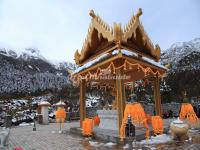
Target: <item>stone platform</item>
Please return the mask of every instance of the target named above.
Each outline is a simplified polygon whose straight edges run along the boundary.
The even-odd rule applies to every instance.
[[[100,118],[100,123],[98,128],[101,129],[109,130],[113,130],[118,131],[118,111],[116,110],[97,110],[97,113]]]
[[[98,128],[99,127],[95,127],[93,131],[93,136],[92,138],[99,141],[107,142],[111,142],[115,143],[122,144],[126,143],[127,140],[126,139],[122,142],[120,139],[118,131],[114,130]],[[145,128],[136,128],[136,139],[137,141],[144,140],[145,138]],[[77,135],[82,136],[82,129],[80,128],[74,127],[76,128],[70,128],[70,132],[73,134]],[[169,130],[169,125],[171,121],[171,120],[166,119],[168,120],[164,120],[164,133],[167,133]],[[150,131],[150,135],[153,135],[152,127],[150,125],[149,127]]]
[[[94,127],[93,132],[93,137],[95,140],[99,140],[105,142],[112,142],[120,144],[124,144],[125,141],[126,143],[126,138],[123,143],[119,137],[118,120],[118,114],[117,110],[97,110],[97,113],[100,118],[100,123],[98,127]],[[145,138],[145,133],[146,129],[143,127],[136,127],[136,139],[137,141],[144,140]],[[71,128],[70,131],[71,133],[82,136],[82,130],[79,128]],[[164,130],[165,134],[169,129],[169,126],[170,120],[163,120],[165,121],[164,126]],[[152,128],[153,127],[149,126],[150,134],[151,135],[153,135]]]

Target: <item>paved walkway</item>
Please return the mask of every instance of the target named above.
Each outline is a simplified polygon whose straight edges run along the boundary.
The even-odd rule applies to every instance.
[[[37,131],[33,131],[33,126],[15,127],[11,128],[10,132],[9,141],[9,146],[8,150],[13,150],[14,146],[21,147],[25,150],[109,150],[107,149],[114,150],[123,150],[123,148],[118,146],[106,147],[106,144],[100,143],[98,147],[94,146],[95,142],[82,137],[73,135],[69,133],[69,129],[72,127],[77,127],[79,126],[79,122],[72,122],[70,123],[65,123],[63,131],[65,132],[63,133],[59,133],[59,125],[58,127],[56,123],[51,123],[48,125],[37,125]],[[182,144],[178,145],[175,141],[169,144],[164,144],[162,149],[176,149],[177,145],[178,147],[179,145],[178,150],[180,146],[184,146],[180,149],[188,149],[188,147],[190,147],[189,149],[200,149],[200,139],[199,132],[197,132],[196,139],[193,134],[192,143],[184,142]],[[165,120],[165,126],[169,125],[170,121],[171,120]]]
[[[24,150],[80,150],[84,149],[82,143],[80,143],[84,140],[80,137],[73,136],[68,133],[59,133],[59,125],[58,127],[56,123],[52,123],[48,125],[37,125],[37,131],[32,131],[33,127],[34,126],[28,126],[12,128],[11,131],[9,139],[9,150],[12,150],[12,147],[17,146],[24,148]],[[75,122],[71,123],[65,123],[64,130],[67,131],[72,126],[78,126],[79,124],[78,122]]]
[[[9,138],[9,150],[13,150],[13,147],[18,146],[16,147],[21,147],[25,150],[93,150],[98,149],[94,147],[93,147],[89,144],[87,140],[85,140],[79,136],[76,136],[69,133],[69,129],[72,127],[77,127],[79,126],[79,122],[72,122],[70,123],[65,123],[63,131],[65,132],[63,133],[59,133],[59,126],[55,123],[51,123],[48,125],[41,125],[37,124],[37,131],[33,131],[33,126],[15,127],[11,128],[11,130]],[[104,147],[100,147],[102,148],[98,148],[99,149],[108,149]],[[169,124],[168,122],[165,124]],[[113,149],[115,149],[114,146]]]

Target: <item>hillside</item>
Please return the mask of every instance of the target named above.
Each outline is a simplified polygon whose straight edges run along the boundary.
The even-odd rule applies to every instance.
[[[163,64],[168,64],[172,65],[168,72],[168,76],[166,78],[166,84],[170,86],[171,89],[170,94],[170,99],[174,101],[180,99],[178,100],[182,99],[181,94],[184,90],[187,91],[187,96],[190,97],[196,97],[200,95],[200,38],[195,39],[188,42],[176,43],[174,44],[168,49],[162,53],[161,60]]]
[[[40,93],[47,91],[66,87],[72,84],[68,77],[69,75],[68,69],[72,69],[76,66],[67,62],[63,62],[55,65],[51,63],[41,56],[38,50],[32,49],[26,49],[20,54],[12,50],[0,49],[0,96],[2,97],[22,95],[30,95]]]
[[[73,70],[77,67],[73,64],[68,62],[62,62],[55,64],[50,63],[50,62],[40,55],[39,51],[34,49],[27,49],[20,53],[17,53],[13,50],[0,49],[0,98],[9,97],[16,97],[38,95],[54,91],[58,97],[63,94],[65,97],[77,99],[79,94],[78,89],[73,87],[72,83],[69,79],[69,70]],[[195,97],[199,96],[200,92],[200,38],[195,39],[187,42],[177,43],[173,44],[170,48],[164,51],[161,55],[161,64],[170,64],[171,66],[168,71],[167,76],[164,83],[161,83],[162,102],[179,101],[182,99],[182,92],[186,89],[188,97]],[[94,95],[99,92],[94,90]],[[71,93],[69,96],[69,92]]]

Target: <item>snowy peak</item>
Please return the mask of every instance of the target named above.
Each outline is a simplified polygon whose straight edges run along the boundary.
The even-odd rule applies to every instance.
[[[200,75],[199,77],[200,71],[200,38],[196,38],[192,40],[191,41],[178,43],[173,44],[170,48],[163,52],[161,56],[161,61],[164,65],[169,63],[171,67],[170,68],[165,79],[166,83],[166,85],[170,87],[170,92],[163,94],[163,99],[167,99],[171,101],[178,100],[180,101],[178,102],[182,102],[182,94],[183,90],[188,92],[187,93],[188,98],[195,97],[199,96],[200,90]]]
[[[170,48],[171,49],[177,48],[178,47],[182,47],[184,44],[184,42],[177,42],[173,44],[172,44]]]
[[[196,50],[200,51],[200,38],[195,38],[195,39],[190,41],[190,43],[192,43],[195,49],[198,49]]]
[[[57,68],[59,70],[66,70],[66,69],[70,71],[74,71],[77,67],[76,65],[70,62],[60,62],[55,64],[55,68]]]
[[[175,43],[168,49],[163,52],[161,56],[161,60],[163,64],[172,63],[177,64],[180,60],[189,55],[193,52],[200,52],[200,38],[196,38],[188,42],[181,42]]]
[[[31,59],[40,59],[45,60],[45,58],[41,56],[39,50],[30,48],[28,48],[24,50],[19,56],[21,58],[26,60]]]
[[[27,48],[23,50],[18,52],[18,51],[13,50],[9,49],[1,48],[0,50],[0,54],[10,57],[15,58],[15,59],[20,58],[25,60],[32,59],[41,59],[46,61],[46,59],[42,56],[40,55],[40,51],[36,49],[31,48]]]
[[[174,49],[186,46],[189,46],[191,48],[195,47],[196,48],[200,48],[200,38],[196,38],[192,40],[187,42],[177,42],[171,45],[171,47],[167,50],[171,49]]]
[[[8,56],[10,56],[14,58],[17,58],[18,56],[18,55],[15,51],[11,50],[8,50],[7,52]]]

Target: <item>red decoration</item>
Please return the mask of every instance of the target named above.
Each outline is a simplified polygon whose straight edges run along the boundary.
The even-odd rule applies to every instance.
[[[100,120],[99,116],[94,116],[96,117],[93,117],[94,124],[95,126],[99,126],[100,122]]]

